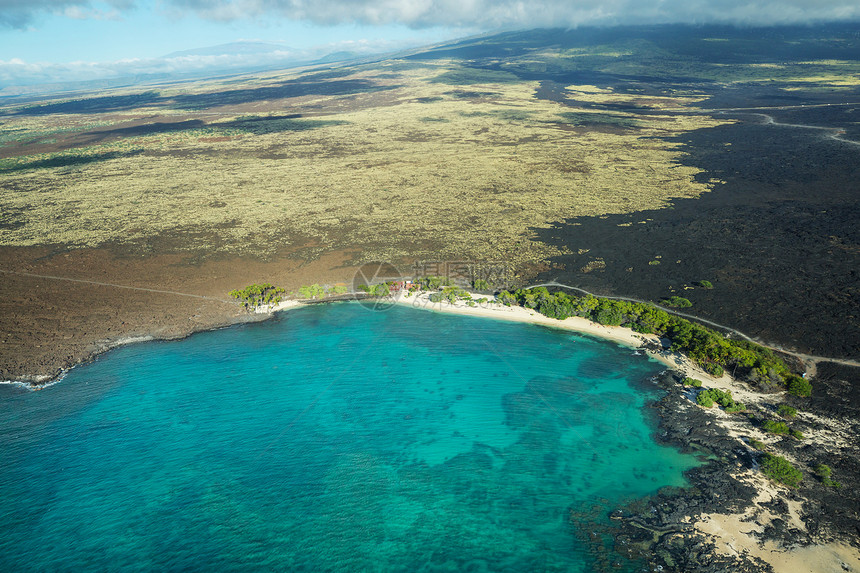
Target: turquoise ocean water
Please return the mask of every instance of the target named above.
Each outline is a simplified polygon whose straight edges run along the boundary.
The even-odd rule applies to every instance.
[[[5,385],[0,393],[0,571],[84,571],[123,570],[196,571],[592,571],[593,563],[569,515],[596,506],[612,509],[625,500],[647,495],[666,485],[685,485],[681,472],[697,464],[694,459],[654,443],[645,404],[659,395],[648,380],[661,366],[616,345],[538,326],[432,313],[401,307],[375,313],[353,303],[298,308],[265,323],[198,334],[182,341],[133,345],[112,351],[90,365],[75,369],[60,383],[37,393]]]

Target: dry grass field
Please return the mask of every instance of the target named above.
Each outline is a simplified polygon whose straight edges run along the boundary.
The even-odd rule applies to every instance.
[[[186,86],[149,93],[140,102],[132,101],[98,113],[59,104],[8,112],[3,121],[0,245],[91,247],[122,242],[143,251],[166,239],[177,250],[264,256],[287,249],[300,249],[306,258],[331,250],[353,250],[357,261],[427,259],[505,260],[521,271],[538,265],[554,252],[531,239],[532,229],[566,217],[623,213],[664,206],[673,198],[698,196],[710,187],[693,181],[696,170],[678,164],[679,150],[664,139],[718,123],[706,115],[653,115],[651,111],[696,105],[694,97],[621,97],[642,110],[638,113],[596,110],[589,104],[619,100],[610,89],[570,85],[567,94],[590,105],[581,109],[535,98],[537,83],[502,74],[461,85],[455,61],[417,65],[395,60],[378,65],[343,69],[338,78],[313,80],[313,93],[292,94],[289,85],[310,85],[301,75],[277,75],[225,85]],[[341,85],[362,87],[357,93],[338,94]],[[235,99],[223,96],[225,91],[238,93]]]

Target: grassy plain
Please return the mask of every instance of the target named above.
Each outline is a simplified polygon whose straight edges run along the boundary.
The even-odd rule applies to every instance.
[[[692,180],[698,170],[678,164],[679,149],[664,139],[719,123],[706,115],[651,115],[663,106],[690,106],[697,98],[623,96],[641,108],[638,113],[592,109],[593,101],[614,102],[612,90],[570,85],[570,93],[590,103],[581,109],[535,98],[538,83],[495,72],[480,77],[453,60],[419,64],[395,60],[376,65],[342,69],[332,80],[283,73],[226,85],[186,86],[141,94],[118,94],[98,114],[73,102],[11,110],[3,118],[0,245],[64,245],[84,248],[124,242],[146,249],[156,238],[170,237],[175,249],[262,256],[297,247],[309,258],[331,249],[355,251],[357,260],[452,259],[504,260],[521,271],[539,264],[557,251],[531,240],[533,229],[567,217],[631,212],[664,206],[673,198],[698,196],[710,187]],[[291,94],[284,84],[305,85],[313,82],[315,93]],[[343,84],[362,87],[357,93],[336,93]]]

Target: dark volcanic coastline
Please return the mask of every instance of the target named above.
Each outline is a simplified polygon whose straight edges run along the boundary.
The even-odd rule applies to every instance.
[[[666,488],[654,496],[636,501],[610,514],[613,524],[600,532],[614,537],[614,551],[631,559],[648,562],[652,570],[713,573],[724,571],[772,572],[773,568],[758,557],[742,552],[732,556],[718,549],[719,541],[693,525],[705,514],[747,514],[747,531],[761,530],[755,536],[759,545],[771,541],[776,547],[787,548],[834,542],[860,547],[860,469],[857,461],[860,457],[860,408],[840,404],[836,409],[829,398],[802,403],[808,420],[825,419],[835,413],[848,429],[845,446],[810,444],[789,445],[806,475],[801,486],[795,490],[779,486],[775,495],[761,496],[748,477],[758,466],[762,454],[730,433],[725,425],[715,422],[714,415],[693,403],[678,374],[667,370],[655,380],[667,395],[652,405],[660,423],[655,437],[662,443],[702,456],[705,464],[687,472],[690,488]],[[821,375],[814,380],[822,396],[841,392],[844,385],[858,384],[859,370],[825,362]],[[841,488],[828,487],[811,474],[811,467],[824,462],[842,477]],[[595,531],[601,529],[595,516],[572,516],[573,524]],[[766,402],[746,413],[752,421],[768,414]],[[791,515],[789,503],[800,504],[801,529]],[[613,565],[597,551],[598,560],[610,571]],[[810,431],[820,422],[808,424]]]

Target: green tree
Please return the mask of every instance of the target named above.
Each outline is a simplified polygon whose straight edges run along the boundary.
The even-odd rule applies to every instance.
[[[710,408],[714,405],[714,401],[709,394],[705,391],[698,393],[696,399],[698,404],[706,408]]]
[[[793,395],[801,397],[807,397],[811,395],[812,391],[812,385],[804,378],[797,376],[791,376],[788,381],[788,392]]]
[[[318,284],[302,286],[298,289],[298,293],[301,298],[308,299],[322,298],[325,294],[325,289]]]
[[[496,301],[506,306],[512,306],[517,304],[517,298],[512,294],[506,290],[502,290],[496,297]]]
[[[793,488],[798,487],[802,481],[803,475],[801,471],[793,467],[790,462],[781,456],[765,453],[762,458],[761,469],[762,473],[773,480]]]

